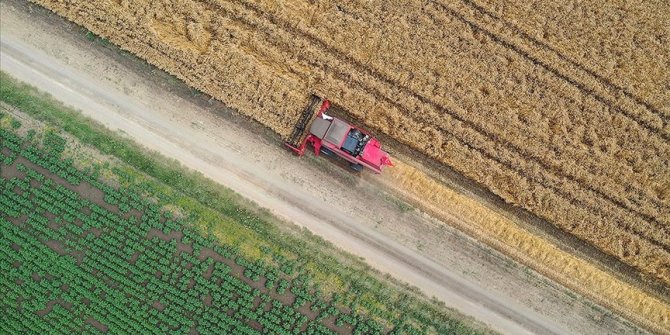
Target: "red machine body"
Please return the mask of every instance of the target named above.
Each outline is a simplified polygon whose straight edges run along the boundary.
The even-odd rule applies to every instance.
[[[313,97],[312,102],[303,115],[301,122],[292,136],[293,142],[287,142],[286,145],[297,154],[301,156],[305,153],[308,143],[312,145],[316,157],[321,153],[325,155],[336,155],[348,161],[353,170],[360,171],[364,166],[376,173],[381,173],[383,166],[393,166],[389,154],[382,150],[380,142],[366,131],[338,118],[329,116],[326,113],[330,107],[330,102],[324,99],[315,118],[311,124],[308,135],[303,140],[299,141],[305,129],[306,124],[309,119],[306,115],[312,116],[316,99],[321,100],[317,97]]]

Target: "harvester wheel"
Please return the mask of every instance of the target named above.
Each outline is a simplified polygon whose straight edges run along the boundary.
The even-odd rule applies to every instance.
[[[357,172],[361,172],[363,170],[363,166],[360,164],[354,163],[350,163],[350,167],[353,171]]]

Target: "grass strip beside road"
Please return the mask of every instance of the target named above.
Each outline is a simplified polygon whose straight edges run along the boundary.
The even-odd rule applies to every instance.
[[[266,211],[228,189],[206,178],[199,173],[184,168],[176,161],[147,150],[131,140],[109,130],[34,88],[18,82],[2,71],[0,75],[0,100],[35,119],[72,136],[80,143],[91,146],[101,153],[116,158],[94,168],[114,174],[114,178],[124,186],[139,186],[162,205],[173,209],[185,216],[185,220],[198,228],[202,234],[214,236],[227,244],[236,246],[244,256],[269,262],[294,263],[299,271],[311,276],[316,288],[328,294],[338,293],[345,304],[353,300],[357,292],[366,292],[361,300],[367,302],[358,306],[365,313],[378,320],[409,318],[419,326],[426,326],[438,333],[461,334],[485,334],[491,331],[475,321],[463,315],[421,295],[414,289],[374,270],[355,256],[342,252],[326,241],[305,230],[279,221]]]

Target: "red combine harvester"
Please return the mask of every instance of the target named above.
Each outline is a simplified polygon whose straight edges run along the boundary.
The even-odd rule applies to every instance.
[[[322,99],[312,94],[310,102],[293,131],[289,140],[285,144],[293,151],[300,156],[304,155],[308,142],[312,145],[317,158],[320,153],[330,157],[336,155],[348,161],[352,170],[360,172],[365,166],[376,173],[381,173],[383,165],[393,166],[388,153],[382,150],[380,142],[366,131],[337,118],[325,114],[330,108],[330,102],[324,99],[316,116],[309,129],[309,134],[303,139],[304,133],[307,125],[314,115],[315,108]]]

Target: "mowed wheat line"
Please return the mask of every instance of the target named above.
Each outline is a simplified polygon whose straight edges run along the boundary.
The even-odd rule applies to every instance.
[[[500,143],[491,143],[487,140],[482,140],[482,136],[464,128],[461,121],[447,120],[444,128],[436,128],[432,125],[424,124],[433,120],[442,121],[441,117],[431,108],[426,107],[424,103],[403,92],[399,92],[397,87],[389,87],[373,78],[369,79],[366,75],[352,71],[351,66],[344,64],[335,57],[334,61],[324,63],[322,57],[327,57],[324,53],[315,51],[311,66],[328,67],[333,68],[333,63],[343,69],[336,79],[341,82],[336,85],[322,82],[319,87],[332,96],[341,91],[347,98],[366,103],[359,106],[350,101],[347,107],[360,118],[371,124],[385,121],[361,113],[361,109],[374,108],[374,100],[383,97],[395,102],[390,93],[398,92],[401,97],[405,96],[401,106],[389,109],[394,113],[403,112],[409,117],[411,113],[424,112],[431,118],[418,120],[410,119],[400,120],[399,124],[416,124],[416,129],[404,129],[407,133],[403,139],[405,143],[410,144],[422,150],[430,151],[431,155],[465,172],[465,174],[479,181],[484,181],[487,186],[491,187],[509,201],[521,203],[547,217],[554,218],[559,225],[588,239],[613,254],[619,254],[625,261],[630,262],[642,269],[646,267],[651,268],[651,272],[662,270],[668,266],[663,262],[667,257],[667,253],[653,248],[647,248],[646,241],[638,242],[638,236],[628,237],[621,232],[615,232],[610,236],[587,236],[594,233],[593,229],[588,226],[588,222],[607,220],[609,212],[605,212],[597,217],[591,212],[575,207],[570,203],[559,205],[564,209],[558,210],[551,204],[540,204],[540,208],[528,203],[528,195],[536,196],[526,189],[517,189],[509,185],[502,184],[495,177],[500,176],[504,179],[513,180],[521,185],[533,185],[540,188],[537,193],[548,199],[555,199],[563,204],[565,199],[556,198],[553,191],[544,192],[544,186],[526,181],[515,173],[511,174],[507,167],[500,164],[500,171],[490,172],[474,168],[478,165],[485,166],[490,165],[490,161],[481,158],[482,152],[475,152],[477,148],[471,145],[470,140],[473,139],[483,144],[487,154],[496,155],[495,149],[491,151],[490,147],[499,148]],[[248,98],[251,93],[247,92],[233,97],[225,97],[226,92],[215,81],[228,77],[215,75],[227,72],[216,62],[229,60],[206,55],[195,57],[189,53],[168,47],[163,44],[167,41],[162,41],[149,33],[143,32],[151,42],[146,48],[156,48],[164,50],[167,58],[179,58],[182,62],[181,66],[174,63],[163,63],[162,67],[172,72],[176,71],[186,78],[189,83],[196,82],[196,87],[203,87],[205,91],[218,97],[223,96],[224,102],[232,101],[231,105],[256,118],[275,129],[279,129],[280,133],[285,130],[290,122],[283,122],[279,125],[274,121],[281,112],[270,114],[254,105],[257,101],[250,104],[245,104],[235,100]],[[442,142],[432,147],[420,139],[415,132],[424,129],[435,132],[439,136],[445,131],[451,142]],[[521,164],[521,171],[530,163],[521,158],[518,162],[500,154],[498,159],[509,165]],[[574,190],[566,190],[574,196],[579,196],[581,200],[597,207],[599,203]],[[379,88],[379,93],[369,99],[360,95],[371,85]],[[355,90],[339,87],[348,85],[356,80],[360,80],[363,86]],[[574,211],[587,220],[587,224],[580,222],[577,215],[570,215],[570,221],[566,222],[565,213],[570,213]],[[541,169],[537,168],[531,176],[537,180],[545,180]],[[250,73],[247,79],[261,77],[270,74],[262,73]],[[196,63],[203,63],[213,67],[212,73],[205,71],[202,65]],[[115,35],[120,33],[105,27],[97,29],[108,29],[106,36]],[[628,243],[623,247],[616,247],[617,239]],[[555,186],[560,191],[562,182],[559,177],[555,182]],[[638,222],[626,219],[624,223],[629,226]],[[206,85],[199,82],[199,76],[203,76],[206,80]],[[257,61],[257,57],[245,58],[252,63]],[[332,72],[322,71],[321,75],[330,76]],[[288,90],[286,93],[299,96],[295,91]],[[607,225],[599,224],[598,229],[602,231]],[[577,221],[577,227],[571,227],[572,221]],[[452,157],[445,157],[443,152],[447,152]],[[451,148],[452,143],[457,143],[458,147]],[[145,50],[138,50],[140,54],[148,52]],[[224,53],[219,49],[215,49],[216,53]],[[233,86],[225,86],[229,91]],[[636,229],[645,228],[634,225]],[[632,244],[633,250],[627,247]],[[216,46],[215,40],[211,45]],[[298,85],[298,89],[305,86]],[[384,103],[389,102],[381,98]],[[559,216],[555,213],[564,213]],[[248,86],[241,87],[246,90]],[[449,130],[455,131],[453,135]],[[137,23],[142,27],[143,23]],[[261,71],[273,71],[267,69]],[[364,80],[358,77],[368,78]],[[141,27],[136,30],[142,31]],[[390,133],[394,131],[385,130]],[[642,250],[636,251],[638,247]],[[510,154],[505,150],[506,155]]]
[[[631,237],[627,237],[615,238],[615,236],[608,236],[615,239],[613,240],[616,241],[618,240],[622,241],[626,241],[631,240]],[[251,27],[256,30],[261,30],[263,29],[258,29],[262,27],[255,26]],[[641,252],[640,255],[646,257],[644,252]],[[665,256],[659,256],[662,258],[666,258],[667,260],[667,255]],[[272,38],[271,40],[277,40],[276,38]],[[634,240],[638,237],[634,237],[632,239]],[[236,11],[236,13],[239,13],[239,11]],[[599,229],[601,228],[603,227],[599,227]]]
[[[502,3],[494,0],[470,0],[494,17],[501,18],[514,27],[583,65],[587,69],[599,74],[614,84],[646,102],[667,118],[670,114],[670,95],[666,87],[670,80],[670,72],[666,66],[670,60],[670,28],[667,24],[670,19],[670,4],[666,1],[629,1],[624,3],[614,0],[601,1],[597,4],[566,2],[559,3],[543,0],[535,0]]]
[[[392,80],[377,72],[375,69],[361,65],[358,61],[347,56],[341,51],[317,38],[297,29],[287,27],[287,22],[281,22],[278,18],[263,14],[261,10],[250,5],[245,9],[251,9],[257,17],[264,17],[274,25],[275,29],[285,28],[288,35],[303,37],[322,47],[327,52],[329,51],[336,55],[337,59],[347,59],[357,71],[367,74],[390,86],[398,87],[406,91],[410,95],[438,110],[442,110],[453,116],[459,121],[474,129],[488,138],[489,141],[496,142],[495,136],[486,130],[479,124],[472,120],[468,120],[446,109],[436,102],[415,92],[399,83]],[[563,171],[558,171],[559,176],[567,177],[577,187],[584,187],[588,190],[635,214],[657,225],[657,228],[663,230],[667,229],[666,225],[656,219],[656,217],[636,210],[630,207],[620,199],[616,199],[610,194],[594,188],[588,182],[589,175],[579,180],[568,174],[559,174]],[[537,161],[545,169],[551,171],[557,171],[560,167],[552,166],[547,162],[542,159],[542,156],[529,154],[525,148],[510,142],[503,142],[504,149],[511,147],[519,155],[524,156],[530,160]],[[254,26],[254,29],[265,32],[274,30],[267,26]],[[232,9],[227,11],[229,15],[239,15],[240,11]],[[442,132],[449,132],[449,129],[438,129]],[[284,48],[287,53],[293,48]],[[219,6],[219,10],[225,10],[223,6]],[[241,17],[237,16],[237,20],[245,20]],[[276,36],[270,39],[277,41]],[[215,4],[221,4],[217,2],[208,2]],[[411,110],[408,116],[412,116]],[[279,45],[276,41],[274,45]],[[663,246],[667,248],[667,243]],[[247,20],[245,23],[250,24]]]
[[[612,182],[618,182],[619,190],[611,189],[609,193],[619,197],[623,201],[630,200],[623,197],[627,192],[624,190],[633,187],[638,194],[643,194],[646,201],[655,207],[667,209],[670,204],[670,199],[662,200],[647,188],[637,185],[637,180],[641,177],[627,169],[636,169],[631,163],[625,160],[613,160],[608,163],[608,169],[602,169],[598,172],[608,173],[605,176],[604,182],[612,186]],[[514,132],[511,124],[509,132],[514,134],[508,138],[515,139],[517,143],[527,143],[529,136],[533,136],[531,139],[544,145],[532,146],[542,150],[536,152],[541,155],[551,156],[555,150],[559,150],[563,153],[559,160],[563,163],[567,162],[575,165],[580,168],[578,162],[583,162],[594,156],[593,154],[585,155],[573,150],[570,146],[560,146],[556,143],[552,143],[550,138],[544,137],[533,128],[529,128],[522,132]],[[670,157],[670,151],[667,150],[667,140],[648,139],[651,146],[652,147],[665,147],[664,151],[659,151],[644,153],[649,157]],[[559,90],[553,90],[553,94],[560,96],[567,101],[571,101],[570,93]],[[593,175],[585,175],[578,181],[586,183],[594,183]],[[524,98],[514,91],[508,91],[504,93],[508,97],[515,97],[521,100]],[[477,77],[480,82],[490,82],[494,80],[482,75]],[[445,23],[438,13],[432,17],[440,22],[437,23]],[[635,149],[641,151],[649,151],[650,147],[642,147]],[[669,217],[670,213],[662,215],[652,215],[656,217]],[[609,169],[613,165],[617,165],[618,169]],[[514,119],[506,119],[507,123]],[[582,171],[575,171],[575,173],[582,173]],[[573,106],[574,110],[579,106]],[[621,185],[628,182],[628,185]],[[465,68],[468,64],[463,64]]]
[[[261,28],[256,26],[255,29],[263,31],[263,29],[258,29]],[[239,13],[239,11],[235,11],[233,12]],[[637,225],[634,227],[639,227]]]
[[[614,83],[608,78],[600,74],[596,71],[567,56],[554,47],[532,36],[522,29],[490,11],[483,6],[472,0],[460,0],[458,2],[473,9],[482,16],[479,20],[472,13],[467,17],[475,22],[477,19],[477,26],[481,28],[486,27],[486,31],[500,37],[501,40],[506,39],[505,35],[510,36],[516,35],[522,40],[531,44],[538,49],[551,53],[550,59],[556,59],[561,60],[554,62],[563,65],[556,68],[556,72],[560,72],[560,68],[568,69],[573,68],[571,72],[576,73],[572,76],[566,75],[574,80],[585,78],[580,82],[584,87],[591,86],[595,86],[594,83],[588,84],[589,81],[596,81],[606,89],[600,94],[607,95],[610,101],[615,102],[620,98],[616,98],[621,93],[633,103],[644,107],[648,112],[657,115],[663,122],[665,128],[670,122],[670,116],[648,102],[621,86]],[[533,52],[532,49],[528,49],[528,55],[536,59],[543,58],[533,55],[538,51]],[[457,11],[444,2],[436,1],[442,6]],[[493,28],[497,25],[501,25],[506,29],[504,30]],[[521,50],[524,45],[514,44],[517,49]],[[595,93],[597,88],[590,91]],[[460,5],[456,6],[460,8],[464,7]],[[574,72],[584,72],[580,74]],[[584,76],[585,73],[588,77]]]

